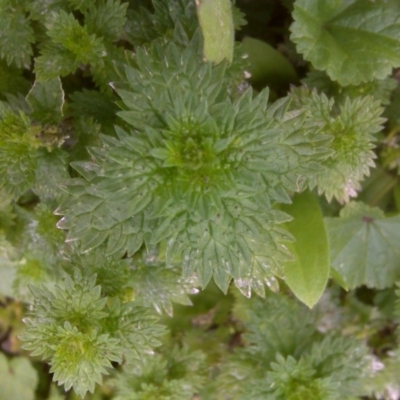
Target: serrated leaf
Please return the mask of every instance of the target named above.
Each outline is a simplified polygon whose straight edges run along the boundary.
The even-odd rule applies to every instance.
[[[43,124],[49,123],[50,124],[55,124],[59,122],[63,114],[64,94],[60,78],[57,77],[46,81],[36,81],[27,96],[26,99],[32,110],[31,117],[32,117]]]
[[[383,212],[377,208],[371,208],[362,203],[353,202],[348,204],[342,211],[340,217],[326,218],[326,223],[330,245],[330,257],[332,266],[342,278],[350,289],[363,285],[373,288],[381,289],[392,286],[395,281],[400,277],[400,249],[398,244],[400,240],[400,216],[385,218]]]
[[[295,20],[291,27],[291,40],[296,43],[298,51],[317,69],[326,71],[332,80],[338,81],[342,86],[386,78],[390,73],[392,69],[400,66],[400,24],[398,16],[400,15],[400,3],[396,0],[392,0],[375,2],[363,0],[343,0],[322,2],[318,0],[297,0],[294,5],[293,19]]]
[[[330,268],[328,239],[321,211],[316,196],[309,192],[305,192],[293,197],[293,204],[289,205],[283,205],[281,209],[293,217],[292,221],[286,224],[286,229],[295,237],[296,241],[287,245],[296,259],[285,263],[285,281],[296,296],[311,309],[317,303],[325,288],[329,277]]]
[[[319,71],[310,71],[302,81],[306,86],[330,97],[333,97],[341,103],[345,102],[346,97],[355,98],[370,95],[375,99],[379,100],[382,105],[389,105],[391,102],[391,95],[393,91],[397,86],[397,82],[394,78],[390,77],[380,80],[375,80],[357,85],[351,85],[344,87],[340,86],[337,82],[333,82],[327,75],[325,72]]]
[[[303,114],[312,128],[324,134],[326,138],[331,138],[329,145],[332,152],[321,162],[324,168],[315,168],[308,183],[311,189],[317,186],[319,195],[324,193],[329,202],[334,197],[341,203],[348,202],[351,197],[355,197],[361,188],[360,182],[370,173],[370,168],[375,166],[374,160],[376,156],[372,150],[375,146],[376,135],[382,128],[384,120],[381,116],[383,109],[378,102],[369,96],[358,97],[354,99],[347,98],[336,106],[334,99],[330,99],[323,93],[319,95],[315,92],[311,92],[306,88],[296,88],[290,95],[294,109]]]
[[[65,76],[75,71],[79,67],[80,63],[69,50],[53,44],[46,47],[41,51],[41,55],[35,58],[35,72],[38,79],[43,80],[55,78],[59,76]]]
[[[126,19],[126,11],[129,3],[123,3],[119,0],[108,0],[98,4],[89,2],[89,7],[85,14],[85,22],[89,31],[99,36],[107,39],[111,41],[114,41],[119,39],[123,29]]]
[[[135,303],[145,306],[152,305],[158,313],[166,312],[172,318],[173,310],[173,302],[185,305],[193,305],[188,295],[198,292],[195,287],[197,283],[195,278],[189,278],[185,279],[181,277],[181,271],[177,269],[169,269],[162,265],[159,266],[146,265],[133,268],[130,272],[130,277],[128,285],[132,287]]]
[[[204,42],[203,47],[204,56],[206,60],[217,64],[225,60],[232,61],[233,55],[234,33],[234,29],[232,13],[232,6],[230,0],[196,0],[197,12]]]
[[[35,71],[38,79],[43,80],[54,78],[58,76],[63,76],[75,71],[81,64],[97,63],[101,63],[102,59],[106,54],[105,48],[101,38],[89,34],[86,26],[82,26],[74,16],[63,11],[54,12],[48,16],[46,24],[47,29],[47,34],[53,41],[46,44],[42,51],[40,56],[36,58]]]
[[[35,399],[35,391],[38,381],[38,373],[26,357],[16,357],[9,360],[7,358],[4,354],[0,353],[0,395],[2,399],[13,400],[31,400]]]
[[[31,44],[34,43],[34,32],[24,12],[11,6],[7,6],[3,1],[0,7],[0,55],[9,65],[13,63],[18,67],[29,68],[31,61],[31,57],[33,53]]]

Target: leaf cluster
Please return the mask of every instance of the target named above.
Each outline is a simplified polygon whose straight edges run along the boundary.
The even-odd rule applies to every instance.
[[[400,130],[398,74],[391,69],[400,67],[400,7],[397,0],[339,0],[335,1],[299,0],[244,1],[214,0],[59,0],[0,0],[0,351],[0,367],[5,378],[0,378],[0,391],[9,397],[34,398],[62,399],[42,367],[33,370],[18,342],[22,309],[26,328],[21,338],[35,365],[49,364],[54,381],[88,399],[318,399],[354,399],[362,396],[389,397],[389,386],[400,385],[395,373],[399,358],[395,281],[399,279],[400,187],[398,182]],[[234,44],[234,28],[252,36]],[[25,374],[27,383],[23,390],[13,384]],[[316,311],[311,311],[292,299],[292,295]]]

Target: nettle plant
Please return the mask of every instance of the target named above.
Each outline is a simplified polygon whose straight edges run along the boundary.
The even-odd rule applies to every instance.
[[[400,276],[400,202],[399,167],[400,91],[395,68],[400,68],[400,2],[396,0],[278,0],[259,2],[220,0],[0,0],[0,291],[1,295],[0,332],[0,391],[8,400],[19,399],[210,399],[291,400],[396,399],[400,389],[397,320],[400,316],[395,283]],[[52,380],[64,388],[59,392]]]

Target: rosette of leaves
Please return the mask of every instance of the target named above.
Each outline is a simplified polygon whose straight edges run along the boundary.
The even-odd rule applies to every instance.
[[[319,172],[310,177],[309,184],[311,188],[317,187],[319,193],[325,195],[329,202],[335,197],[340,203],[348,202],[352,197],[356,197],[358,192],[361,188],[360,182],[369,174],[370,168],[374,167],[376,155],[373,151],[376,140],[376,134],[382,130],[382,125],[385,120],[381,116],[383,110],[379,101],[370,96],[357,97],[352,99],[348,96],[342,102],[336,102],[334,98],[329,98],[323,93],[319,94],[315,91],[310,91],[306,88],[300,88],[294,90],[291,94],[293,101],[293,108],[303,110],[309,123],[314,125],[314,129],[332,138],[330,145],[332,153],[321,163],[323,167]]]
[[[50,363],[53,379],[68,390],[72,387],[76,393],[83,397],[87,391],[94,392],[95,384],[102,382],[102,376],[109,373],[113,368],[112,362],[121,363],[124,357],[139,359],[161,343],[156,339],[164,334],[164,328],[156,324],[157,318],[149,313],[147,309],[138,306],[130,302],[123,303],[117,298],[109,298],[102,295],[101,286],[96,285],[96,276],[84,277],[76,268],[72,276],[65,274],[64,279],[54,286],[31,287],[34,299],[33,305],[29,317],[25,318],[26,328],[21,338],[24,343],[24,349],[32,351],[31,356],[39,356]]]
[[[203,288],[213,276],[220,289],[226,291],[232,276],[243,293],[250,295],[251,287],[263,296],[265,282],[275,284],[273,276],[282,276],[281,261],[291,257],[282,242],[291,237],[278,226],[289,217],[271,206],[277,202],[290,203],[289,193],[302,189],[304,182],[318,170],[318,160],[325,159],[329,151],[323,147],[328,138],[309,128],[301,112],[287,113],[290,101],[286,98],[269,107],[267,91],[254,96],[250,88],[239,99],[231,100],[224,65],[215,66],[201,61],[194,41],[185,50],[172,43],[157,42],[150,48],[138,48],[133,67],[126,66],[126,83],[119,91],[124,109],[120,114],[124,128],[116,127],[116,137],[102,136],[103,147],[88,149],[93,159],[89,162],[71,163],[82,176],[67,183],[64,189],[69,195],[56,212],[64,216],[57,226],[69,230],[67,241],[79,240],[81,252],[88,251],[105,243],[107,255],[134,255],[145,242],[147,248],[166,242],[166,265],[174,264],[178,258],[186,277],[196,273]]]
[[[8,101],[0,102],[0,183],[1,203],[17,199],[29,189],[33,190],[43,201],[50,202],[57,198],[58,192],[57,182],[66,178],[66,153],[59,148],[65,139],[59,125],[62,115],[64,96],[60,79],[56,78],[46,82],[40,82],[36,81],[26,98],[8,96]]]
[[[200,390],[206,381],[207,373],[205,362],[205,355],[200,351],[190,351],[187,347],[180,348],[175,346],[169,349],[164,348],[162,354],[156,354],[146,358],[137,363],[124,366],[124,371],[115,379],[114,384],[116,391],[116,395],[115,400],[151,400],[156,398],[162,400],[185,400],[193,398]]]
[[[349,337],[342,337],[336,331],[324,336],[315,329],[315,314],[295,301],[284,296],[271,294],[267,299],[254,298],[250,300],[244,299],[239,301],[235,311],[236,317],[243,320],[246,330],[244,338],[248,346],[237,349],[230,357],[219,379],[218,399],[251,399],[298,400],[302,399],[323,400],[334,400],[347,399],[364,394],[361,383],[368,371],[367,347],[361,342]]]

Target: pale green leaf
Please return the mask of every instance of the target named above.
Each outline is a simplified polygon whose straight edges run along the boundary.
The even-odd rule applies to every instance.
[[[64,94],[60,78],[57,77],[46,81],[40,81],[36,80],[26,99],[32,110],[31,117],[42,123],[58,123],[63,114]]]
[[[326,218],[326,223],[330,245],[330,256],[332,266],[343,279],[350,289],[363,285],[373,288],[381,289],[392,285],[400,276],[400,216],[385,218],[383,212],[376,208],[371,208],[361,203],[354,202],[347,205],[342,211],[340,217]]]
[[[293,199],[293,204],[282,206],[282,209],[293,217],[292,221],[286,224],[286,229],[295,237],[296,241],[287,245],[294,255],[295,259],[285,263],[285,281],[297,297],[309,307],[311,308],[317,303],[323,292],[326,286],[329,276],[330,269],[328,240],[322,215],[317,198],[312,193],[306,192],[299,195],[295,195]]]
[[[232,6],[230,0],[196,0],[197,10],[200,25],[203,36],[204,44],[203,50],[205,59],[217,64],[224,60],[232,61],[233,55],[234,33],[234,29],[232,13]]]
[[[9,360],[7,358],[4,354],[0,353],[0,397],[5,400],[35,400],[35,391],[38,381],[37,372],[26,357],[16,357]]]
[[[15,250],[12,246],[6,239],[2,233],[0,235],[0,296],[14,297],[13,283],[15,279],[16,271],[16,263],[13,259],[13,255],[15,255]]]
[[[133,287],[133,294],[135,302],[140,305],[147,306],[151,304],[159,314],[165,311],[168,315],[172,317],[173,311],[173,302],[186,305],[193,305],[187,294],[193,294],[199,292],[196,288],[196,280],[194,277],[186,279],[182,278],[180,269],[176,269],[167,268],[163,265],[137,265],[131,268],[129,282],[127,285]]]
[[[291,39],[297,46],[297,50],[317,69],[326,71],[332,80],[338,81],[342,86],[386,78],[391,72],[392,68],[400,67],[400,2],[396,0],[381,1],[351,0],[323,1],[317,0],[297,0],[294,5],[292,32]]]

